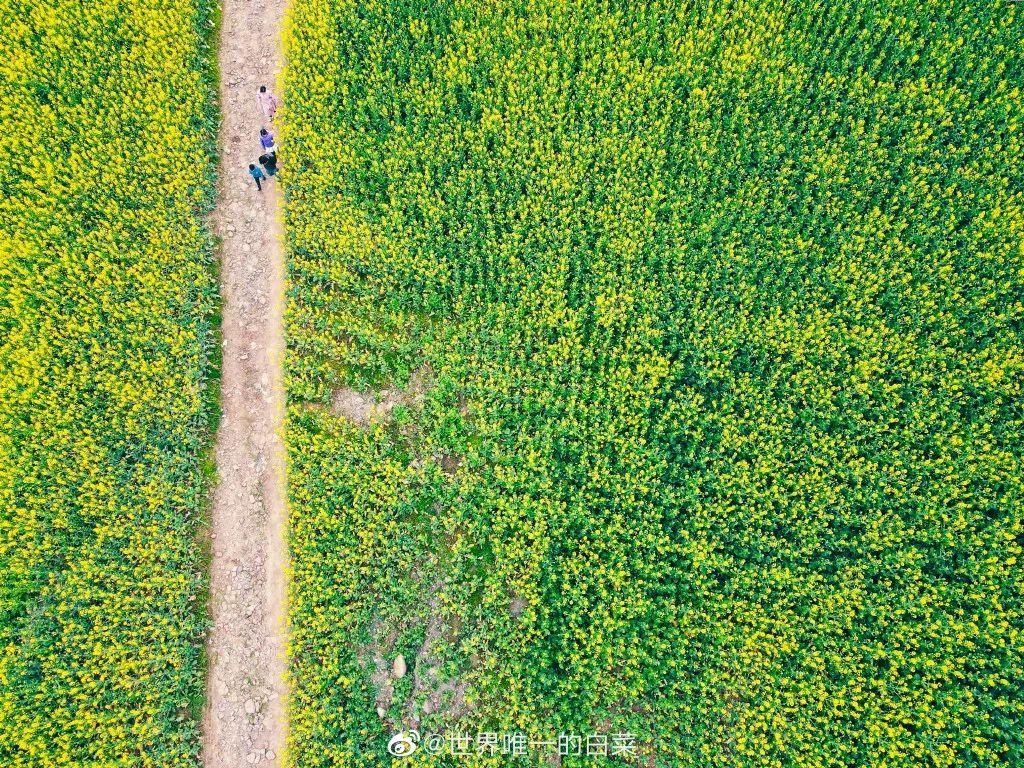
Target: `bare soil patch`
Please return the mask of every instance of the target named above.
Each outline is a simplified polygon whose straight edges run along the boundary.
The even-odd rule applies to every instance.
[[[414,371],[404,388],[388,387],[378,391],[362,392],[346,387],[334,391],[331,406],[331,412],[341,417],[364,429],[374,423],[384,423],[388,421],[393,410],[397,406],[415,407],[420,404],[433,382],[433,371],[425,364]]]

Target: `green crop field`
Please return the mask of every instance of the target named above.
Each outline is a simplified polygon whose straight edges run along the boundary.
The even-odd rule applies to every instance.
[[[167,768],[198,766],[198,716],[203,699],[204,557],[198,533],[206,508],[203,458],[217,406],[210,379],[216,360],[216,286],[212,242],[201,222],[212,200],[214,119],[211,4],[201,0],[172,3],[129,0],[76,3],[0,2],[3,159],[0,181],[0,587],[0,765],[9,768],[149,766]]]
[[[539,742],[564,734],[633,736],[635,749],[608,759],[641,766],[991,766],[1024,764],[1024,588],[1021,581],[1024,269],[1024,8],[1008,2],[642,2],[295,0],[288,35],[284,128],[289,297],[287,312],[291,533],[292,765],[309,768],[389,765],[388,738],[414,726],[424,739],[407,764],[546,764],[545,747],[491,757],[476,735],[522,733]],[[468,758],[428,749],[427,733],[475,734]],[[582,767],[598,758],[567,754],[561,764]]]
[[[1024,761],[1024,2],[663,0],[188,0],[0,1],[0,768],[344,768],[518,766],[677,768],[998,768]],[[281,171],[257,188],[246,167],[276,138]],[[288,260],[283,330],[279,274]]]

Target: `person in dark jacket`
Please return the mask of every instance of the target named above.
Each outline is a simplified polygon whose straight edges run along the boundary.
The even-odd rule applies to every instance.
[[[275,176],[278,171],[276,153],[268,152],[268,153],[261,155],[258,160],[267,176]]]

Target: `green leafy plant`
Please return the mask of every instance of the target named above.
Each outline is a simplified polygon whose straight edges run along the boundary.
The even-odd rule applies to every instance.
[[[292,593],[292,761],[303,768],[388,765],[385,744],[396,730],[636,734],[637,753],[608,760],[654,766],[992,766],[1023,761],[1021,541],[1022,309],[1024,9],[1002,3],[876,2],[762,3],[456,2],[297,0],[291,20],[284,120],[290,288],[288,310],[289,480],[295,571]],[[429,755],[424,747],[407,760],[424,764],[488,764],[503,758]],[[396,680],[387,671],[401,652],[412,670]],[[397,422],[383,404],[398,399],[409,413]],[[401,644],[417,628],[426,640],[411,651]],[[535,765],[548,759],[533,752],[512,762]],[[592,758],[567,755],[563,765],[590,765]]]
[[[0,105],[6,163],[0,177],[0,608],[0,765],[16,768],[59,766],[198,766],[206,581],[200,533],[207,494],[202,465],[217,404],[210,385],[214,365],[216,284],[211,241],[202,221],[213,193],[214,74],[209,43],[216,23],[208,3],[103,2],[0,2],[2,99]]]

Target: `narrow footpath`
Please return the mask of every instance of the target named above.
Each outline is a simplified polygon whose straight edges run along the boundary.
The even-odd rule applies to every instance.
[[[282,765],[286,738],[285,625],[287,547],[282,426],[284,414],[282,375],[284,278],[285,273],[278,180],[268,178],[258,192],[246,168],[260,156],[259,128],[267,124],[256,98],[259,85],[267,85],[278,97],[276,82],[280,64],[280,32],[285,0],[223,0],[219,56],[221,81],[220,180],[213,225],[222,242],[220,253],[223,350],[221,393],[222,414],[216,438],[218,480],[211,511],[212,543],[210,607],[212,626],[207,642],[208,666],[207,699],[203,722],[203,763],[206,768],[238,768]]]

